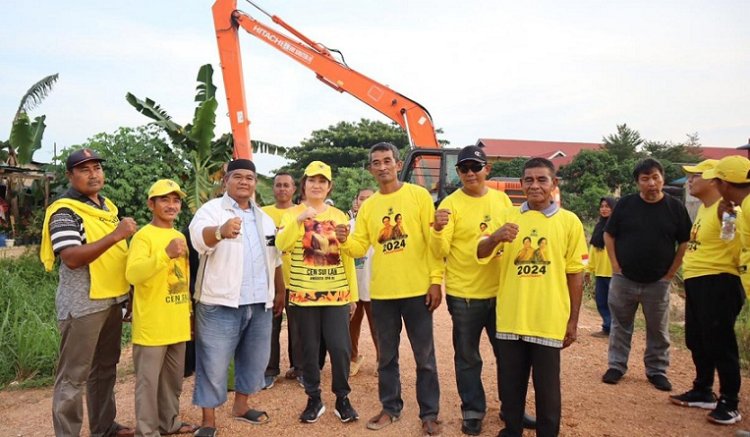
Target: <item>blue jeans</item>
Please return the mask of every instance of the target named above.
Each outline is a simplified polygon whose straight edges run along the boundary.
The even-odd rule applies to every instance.
[[[458,391],[461,399],[462,419],[483,419],[486,411],[486,397],[481,378],[483,363],[479,347],[482,331],[486,332],[496,358],[498,355],[497,342],[495,338],[496,298],[482,299],[468,299],[455,297],[448,295],[446,298],[447,306],[453,322],[452,337],[453,341],[455,374]]]
[[[609,333],[611,325],[611,316],[608,301],[610,281],[611,277],[603,277],[597,276],[595,279],[595,300],[598,311],[603,320],[602,329],[604,332]]]
[[[437,420],[440,394],[433,337],[433,314],[427,310],[424,295],[410,298],[382,300],[372,299],[372,312],[377,334],[379,350],[378,383],[380,400],[384,411],[394,417],[400,416],[403,405],[401,390],[399,363],[399,346],[403,320],[415,359],[417,375],[416,381],[417,399],[420,411],[419,416],[421,420]]]
[[[647,376],[666,375],[670,360],[669,350],[670,340],[668,327],[669,311],[669,281],[661,280],[650,283],[637,283],[616,272],[612,277],[609,296],[609,305],[612,316],[612,321],[608,354],[609,368],[617,369],[624,374],[627,370],[635,317],[639,304],[642,308],[646,324],[646,347],[644,355],[644,362]]]
[[[227,399],[227,380],[230,361],[234,358],[235,368],[235,389],[238,393],[251,394],[260,391],[264,385],[264,373],[269,360],[273,312],[262,304],[243,305],[237,308],[214,305],[206,305],[198,303],[195,310],[196,352],[196,373],[193,400],[194,405],[204,408],[215,408],[223,404]]]

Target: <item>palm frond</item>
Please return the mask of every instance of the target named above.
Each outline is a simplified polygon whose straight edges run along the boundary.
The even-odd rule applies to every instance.
[[[257,140],[251,140],[251,145],[254,153],[262,153],[280,156],[284,157],[288,150],[286,147],[281,146],[266,142]]]
[[[195,99],[196,102],[204,102],[215,97],[216,89],[212,82],[213,68],[211,64],[204,64],[199,70],[196,80],[199,82],[196,88],[197,92]]]
[[[30,87],[21,99],[18,109],[14,118],[18,117],[23,112],[29,112],[41,103],[47,96],[52,89],[60,74],[56,74],[50,75],[42,79]]]

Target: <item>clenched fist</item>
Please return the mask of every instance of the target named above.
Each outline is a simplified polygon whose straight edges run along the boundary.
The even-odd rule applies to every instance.
[[[133,235],[137,230],[137,225],[134,219],[130,217],[125,217],[121,219],[118,225],[112,234],[118,242],[127,238]]]
[[[318,211],[314,208],[313,207],[309,207],[301,213],[298,217],[297,220],[299,224],[301,224],[308,219],[312,219],[316,217],[318,215]]]
[[[223,238],[228,239],[232,239],[236,238],[240,235],[241,231],[242,219],[238,217],[233,217],[225,222],[220,228],[220,232]]]
[[[178,258],[184,256],[187,252],[187,247],[186,242],[182,239],[178,238],[174,238],[169,243],[165,250],[169,258],[173,259]]]
[[[449,209],[438,209],[435,213],[435,220],[433,224],[434,231],[440,232],[448,224],[451,212]]]
[[[495,242],[510,242],[514,241],[519,232],[519,228],[517,224],[513,223],[506,223],[492,234],[491,237]]]
[[[350,229],[349,225],[345,224],[338,224],[335,228],[336,237],[339,242],[342,243],[346,242],[347,239],[350,231]]]

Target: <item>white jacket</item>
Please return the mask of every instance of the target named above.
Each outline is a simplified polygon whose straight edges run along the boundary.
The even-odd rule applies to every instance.
[[[197,301],[204,304],[219,305],[237,308],[239,303],[244,264],[244,252],[241,238],[220,240],[214,247],[207,246],[203,238],[203,229],[207,227],[220,226],[236,215],[232,207],[234,201],[225,193],[223,197],[210,200],[198,209],[189,226],[192,245],[201,256],[201,260],[195,286]],[[267,308],[272,308],[275,292],[275,269],[282,264],[280,252],[275,248],[275,238],[276,228],[272,218],[262,211],[258,205],[251,201],[256,223],[256,227],[261,243],[265,245],[264,255],[268,282]],[[253,231],[244,228],[243,232]]]

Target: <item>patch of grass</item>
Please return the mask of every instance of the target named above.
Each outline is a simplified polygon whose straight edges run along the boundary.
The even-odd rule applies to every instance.
[[[743,307],[739,315],[735,324],[735,331],[739,348],[739,355],[742,368],[746,370],[750,369],[750,309],[748,304],[746,303]]]

